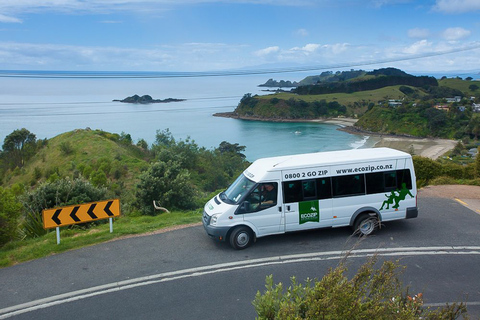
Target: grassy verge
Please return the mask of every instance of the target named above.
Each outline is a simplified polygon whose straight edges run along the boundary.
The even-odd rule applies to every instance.
[[[55,230],[41,237],[32,239],[11,242],[0,249],[0,268],[5,267],[59,253],[74,249],[96,244],[130,235],[136,235],[153,232],[167,228],[182,225],[201,222],[201,210],[196,211],[164,213],[156,216],[140,216],[136,217],[124,216],[115,219],[113,225],[113,233],[110,233],[108,220],[104,220],[104,223],[96,225],[87,229],[78,227],[69,228],[65,227],[60,230],[61,243],[57,246],[56,239]]]

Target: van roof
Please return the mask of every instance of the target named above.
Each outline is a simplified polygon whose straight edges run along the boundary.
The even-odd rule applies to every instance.
[[[357,149],[301,154],[257,159],[247,170],[256,175],[261,173],[259,171],[274,171],[316,166],[323,166],[370,161],[394,159],[411,157],[410,154],[390,148],[367,148],[363,149]]]

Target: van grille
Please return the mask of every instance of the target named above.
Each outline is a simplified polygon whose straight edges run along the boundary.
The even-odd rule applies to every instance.
[[[203,215],[203,221],[205,225],[209,225],[211,218],[204,210]]]

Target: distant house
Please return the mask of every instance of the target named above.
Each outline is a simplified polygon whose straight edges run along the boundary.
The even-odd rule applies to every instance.
[[[402,105],[402,101],[400,100],[396,100],[392,99],[388,101],[388,106],[391,107],[395,107],[400,106]]]
[[[468,154],[473,158],[475,158],[478,154],[478,149],[476,148],[472,148],[468,150]]]
[[[475,102],[472,106],[472,108],[474,112],[480,112],[480,104],[475,104]]]
[[[460,102],[462,98],[461,96],[456,96],[452,98],[446,98],[447,103],[449,103]]]
[[[434,108],[440,110],[447,111],[449,110],[449,106],[447,105],[435,105]]]

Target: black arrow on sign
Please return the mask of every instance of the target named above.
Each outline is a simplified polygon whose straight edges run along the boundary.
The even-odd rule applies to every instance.
[[[70,215],[70,216],[75,222],[79,222],[81,221],[76,215],[77,211],[79,210],[80,206],[75,206],[77,207],[74,207]]]
[[[52,217],[52,221],[53,221],[58,225],[62,224],[61,223],[60,219],[58,218],[60,213],[61,213],[62,209],[57,209]]]
[[[107,214],[109,216],[114,216],[114,215],[110,210],[110,206],[112,205],[113,201],[109,201],[106,205],[104,209],[104,210]]]
[[[95,203],[91,205],[87,212],[89,216],[93,219],[97,219],[97,217],[94,213],[93,211],[96,205]]]

